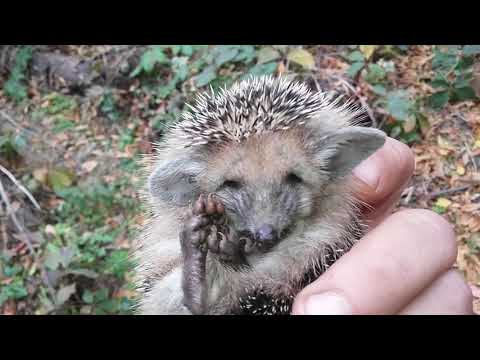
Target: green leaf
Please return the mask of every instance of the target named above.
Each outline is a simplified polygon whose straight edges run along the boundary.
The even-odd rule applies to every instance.
[[[473,73],[469,72],[467,73],[463,73],[456,78],[454,84],[452,85],[456,88],[461,88],[470,86],[470,84],[473,78]]]
[[[368,71],[365,76],[365,80],[370,83],[373,84],[379,83],[380,81],[384,79],[386,75],[386,70],[385,72],[384,68],[379,65],[375,64],[369,64],[368,67]]]
[[[455,101],[462,101],[469,100],[477,98],[476,97],[475,91],[469,86],[465,86],[467,87],[454,88],[452,92],[452,100]]]
[[[13,138],[13,144],[17,152],[23,150],[27,145],[27,141],[24,136],[20,135],[21,134],[16,134]]]
[[[66,169],[54,169],[49,171],[47,176],[48,182],[51,188],[57,193],[61,191],[66,188],[70,187],[73,183],[74,179],[74,176],[72,172]]]
[[[355,77],[358,72],[362,69],[365,64],[362,60],[361,62],[356,62],[354,63],[347,69],[346,74],[350,77]]]
[[[277,67],[277,63],[275,62],[270,62],[272,63],[258,64],[256,65],[251,68],[248,72],[249,75],[261,76],[262,75],[268,75],[272,74],[276,71]]]
[[[202,87],[206,85],[216,78],[216,67],[214,66],[209,66],[203,70],[199,75],[195,76],[194,80],[196,84],[197,87]]]
[[[448,102],[450,97],[448,89],[444,91],[441,91],[434,94],[429,97],[428,102],[431,107],[435,109],[440,109],[444,107]]]
[[[236,61],[240,61],[246,64],[248,64],[254,60],[256,54],[255,47],[251,45],[240,45],[242,46],[238,46],[239,52],[237,56],[236,56],[234,60]]]
[[[82,295],[82,299],[85,303],[90,304],[92,304],[94,301],[94,295],[91,291],[87,290],[85,290]]]
[[[467,56],[480,54],[480,45],[466,45],[463,47],[463,51],[464,55],[468,55]]]
[[[351,62],[364,62],[364,56],[362,52],[358,51],[352,51],[347,57],[347,59]]]
[[[451,70],[457,63],[458,57],[455,51],[451,49],[447,51],[443,51],[439,49],[437,49],[434,54],[432,61],[432,69],[444,72]]]
[[[264,47],[257,52],[257,63],[259,64],[266,63],[271,61],[276,60],[280,57],[280,55],[278,51],[271,47]]]
[[[189,45],[181,45],[181,49],[180,50],[181,54],[182,54],[188,57],[191,57],[193,54],[194,49],[193,46]]]
[[[461,74],[462,72],[467,70],[473,65],[474,61],[473,57],[468,57],[464,56],[459,59],[457,64],[455,67],[456,72],[457,74]]]
[[[314,69],[315,65],[315,60],[312,54],[306,50],[301,48],[291,51],[287,56],[288,60],[301,66],[305,69],[310,70]]]
[[[7,96],[11,97],[14,101],[19,102],[27,98],[27,87],[25,83],[25,75],[27,71],[29,63],[32,57],[33,51],[31,46],[22,46],[15,56],[15,63],[13,68],[8,79],[4,85],[4,89]]]
[[[360,45],[359,48],[360,50],[363,54],[366,60],[370,59],[370,58],[378,47],[377,45]]]
[[[235,47],[219,45],[214,50],[216,54],[214,61],[215,65],[219,67],[225,63],[226,63],[233,60],[238,54],[239,53],[239,49]]]
[[[450,85],[447,79],[441,74],[437,74],[435,78],[431,81],[430,85],[434,88],[445,89],[449,88]]]
[[[52,270],[56,270],[58,269],[60,264],[61,264],[62,258],[60,251],[56,246],[51,243],[47,245],[47,252],[44,260],[44,264],[48,269]]]
[[[156,64],[163,64],[168,63],[168,58],[164,53],[162,48],[157,45],[148,50],[143,54],[137,67],[133,71],[130,75],[130,77],[137,77],[140,73],[144,72],[148,74],[152,72]]]
[[[372,87],[373,92],[378,95],[383,96],[384,96],[388,93],[387,92],[386,88],[382,85],[376,85]]]
[[[410,100],[407,92],[403,90],[398,90],[388,94],[386,100],[386,109],[389,114],[397,120],[402,121],[406,121],[411,112],[414,103]]]
[[[62,305],[67,301],[68,301],[71,296],[75,293],[76,293],[76,285],[74,282],[73,284],[61,287],[56,294],[56,302],[57,306],[61,306]]]

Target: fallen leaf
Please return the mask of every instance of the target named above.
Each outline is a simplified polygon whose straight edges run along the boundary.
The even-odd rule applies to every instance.
[[[260,64],[269,62],[275,60],[277,60],[280,56],[279,52],[273,48],[269,47],[265,47],[261,49],[260,49],[257,54],[257,63]]]
[[[60,306],[64,304],[76,291],[76,284],[74,283],[63,287],[57,292],[56,296],[56,300],[57,306]]]
[[[464,167],[465,166],[459,165],[458,165],[456,169],[457,174],[461,176],[463,176],[464,175],[466,171]]]
[[[407,118],[408,119],[404,122],[403,127],[404,131],[408,133],[413,132],[411,131],[415,130],[416,124],[416,118],[412,116],[411,116]]]
[[[360,45],[359,47],[361,52],[364,54],[365,59],[367,59],[368,60],[373,54],[377,48],[379,46],[375,45]]]
[[[64,189],[69,187],[73,184],[74,176],[72,172],[66,169],[54,169],[48,172],[48,182],[52,189],[56,192],[58,192]]]
[[[3,316],[4,315],[16,315],[16,306],[15,301],[11,300],[9,300],[4,306]]]
[[[44,230],[47,235],[50,235],[55,236],[56,234],[56,232],[55,227],[49,224],[48,223],[45,227],[45,230]]]
[[[295,63],[300,65],[306,69],[308,70],[312,70],[315,66],[315,61],[311,53],[304,49],[299,48],[301,49],[296,49],[290,52],[287,57],[288,60]]]
[[[454,148],[446,139],[439,135],[437,137],[437,143],[439,147],[443,149],[454,150]]]
[[[47,181],[48,169],[46,168],[38,168],[33,171],[33,177],[42,184],[46,185]]]
[[[446,209],[450,206],[452,202],[449,199],[445,198],[440,198],[436,200],[436,205],[445,209]]]
[[[480,298],[480,287],[476,285],[472,284],[470,284],[470,287],[472,291],[472,296],[473,294],[474,298]]]
[[[278,75],[281,75],[286,73],[287,71],[287,69],[284,63],[282,62],[284,61],[280,61],[278,64],[277,71]]]
[[[86,171],[88,173],[92,172],[96,167],[98,164],[98,162],[94,160],[90,160],[82,164],[82,169]]]

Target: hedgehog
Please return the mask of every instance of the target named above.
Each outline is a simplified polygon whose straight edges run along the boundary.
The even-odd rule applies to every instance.
[[[385,144],[385,134],[380,130],[359,125],[363,110],[331,91],[314,91],[305,84],[282,77],[253,77],[236,82],[229,88],[199,94],[194,105],[188,105],[180,120],[167,129],[162,141],[155,145],[154,155],[146,160],[144,198],[150,209],[149,216],[135,249],[137,287],[140,295],[136,310],[140,314],[230,315],[234,314],[285,315],[290,314],[294,298],[302,289],[317,278],[343,254],[349,250],[367,229],[360,219],[361,204],[353,196],[356,184],[351,170]]]

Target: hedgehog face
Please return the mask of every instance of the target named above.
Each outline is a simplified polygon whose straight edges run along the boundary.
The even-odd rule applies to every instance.
[[[211,158],[204,177],[206,181],[203,185],[206,192],[213,192],[223,201],[228,215],[236,231],[256,240],[258,247],[266,252],[287,236],[300,219],[305,219],[312,215],[315,201],[321,191],[321,182],[327,179],[314,170],[312,155],[307,152],[302,143],[300,132],[290,132],[265,134],[260,137],[254,137],[244,142],[219,149]]]

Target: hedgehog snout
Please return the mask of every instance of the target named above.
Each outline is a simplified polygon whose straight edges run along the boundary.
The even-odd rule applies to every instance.
[[[268,224],[263,224],[256,230],[255,234],[255,238],[258,247],[265,250],[270,248],[274,246],[278,241],[278,233],[276,229],[272,226]]]

